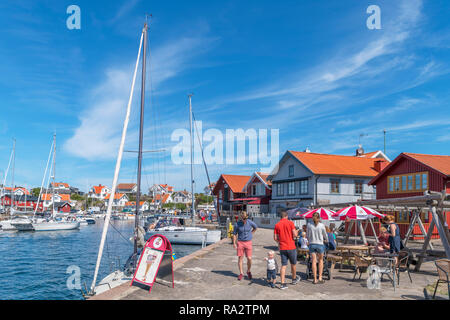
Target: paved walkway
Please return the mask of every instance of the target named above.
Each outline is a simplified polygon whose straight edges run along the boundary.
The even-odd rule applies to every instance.
[[[321,285],[314,285],[311,280],[306,280],[306,266],[304,262],[299,262],[297,266],[297,274],[303,278],[297,285],[289,285],[291,280],[289,265],[287,279],[288,289],[284,290],[267,286],[265,281],[266,271],[266,264],[264,260],[268,250],[277,250],[273,238],[273,230],[259,229],[254,235],[253,260],[252,274],[254,279],[250,281],[246,277],[241,281],[237,280],[238,273],[237,258],[230,240],[225,239],[218,243],[194,254],[177,260],[175,264],[175,288],[171,288],[171,283],[159,280],[154,286],[150,295],[146,289],[132,286],[127,283],[93,299],[152,300],[156,299],[175,300],[181,299],[196,300],[206,300],[210,299],[225,300],[236,300],[243,299],[247,300],[332,299],[354,300],[367,299],[391,299],[424,299],[423,289],[429,284],[437,281],[437,273],[433,262],[424,262],[420,273],[411,273],[413,281],[411,285],[406,273],[401,274],[400,286],[394,291],[392,284],[387,280],[382,281],[382,290],[369,290],[366,285],[367,273],[363,274],[361,280],[352,281],[353,275],[353,269],[346,269],[341,272],[335,270],[333,279]],[[277,254],[278,263],[281,264],[279,254]],[[244,272],[247,264],[244,260]],[[278,287],[280,279],[278,274]]]

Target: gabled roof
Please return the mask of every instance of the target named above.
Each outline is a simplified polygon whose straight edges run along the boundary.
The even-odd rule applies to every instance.
[[[60,197],[61,199],[61,201],[66,201],[70,202],[71,201],[70,196],[70,194],[55,194],[55,198]],[[41,196],[41,200],[46,201],[50,201],[52,198],[52,194],[42,194]]]
[[[60,182],[57,182],[53,183],[52,181],[51,185],[55,187],[60,187],[62,186],[66,188],[69,188],[69,184]]]
[[[268,178],[270,175],[271,174],[267,173],[256,172],[257,175],[269,186],[273,185],[272,184],[270,180],[268,180]]]
[[[399,160],[404,158],[409,159],[420,162],[424,165],[429,167],[429,168],[438,172],[445,176],[450,177],[450,156],[444,155],[431,155],[411,153],[402,153],[396,158],[387,166],[374,178],[368,184],[375,184],[379,179],[382,176],[392,168]]]
[[[264,184],[266,188],[271,188],[271,181],[268,181],[267,178],[268,178],[270,174],[267,173],[255,172],[246,183],[243,188],[244,193],[251,181],[253,181],[254,177],[256,177]]]
[[[129,201],[125,203],[125,206],[134,206],[136,205],[136,201]],[[140,201],[140,206],[142,206],[148,201]]]
[[[106,186],[100,185],[98,186],[93,186],[94,193],[96,194],[100,194],[104,188],[108,188]]]
[[[380,150],[377,151],[365,153],[359,157],[373,158],[376,158],[385,159],[385,160],[390,162],[391,160]]]
[[[124,190],[131,190],[137,185],[134,183],[122,183],[117,185],[117,189]]]
[[[14,188],[14,192],[15,192],[19,190],[22,190],[25,194],[30,195],[30,193],[26,188],[22,187],[16,187]],[[4,187],[4,190],[7,191],[12,191],[12,187]]]
[[[126,198],[126,195],[122,193],[115,193],[114,198],[114,200],[119,200],[125,196]],[[111,194],[110,193],[105,196],[105,200],[109,200]]]
[[[288,151],[293,157],[299,161],[310,171],[314,174],[327,175],[361,176],[368,177],[375,177],[378,173],[374,168],[374,162],[378,160],[377,158],[371,158],[350,156],[323,154],[307,152]]]
[[[154,203],[156,198],[157,201],[161,201],[164,204],[170,196],[169,194],[163,194],[165,195],[157,194],[156,193],[155,199],[152,200],[152,203]]]
[[[407,153],[403,153],[406,155],[434,169],[435,170],[440,172],[445,175],[450,176],[450,156],[446,155],[429,155],[423,154]]]
[[[224,179],[225,183],[229,186],[233,193],[243,193],[243,190],[246,184],[252,176],[236,175],[230,175],[222,174],[220,177]],[[217,186],[217,183],[213,190],[213,194]]]

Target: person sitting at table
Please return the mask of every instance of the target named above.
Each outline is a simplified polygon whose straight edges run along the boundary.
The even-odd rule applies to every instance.
[[[375,253],[384,253],[388,252],[390,248],[389,243],[389,233],[388,235],[387,230],[385,227],[381,227],[380,230],[380,235],[378,236],[377,243],[375,249]]]

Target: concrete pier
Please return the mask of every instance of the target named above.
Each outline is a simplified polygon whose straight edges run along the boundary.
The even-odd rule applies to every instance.
[[[242,281],[238,281],[237,256],[230,239],[224,239],[220,242],[205,248],[185,257],[179,259],[174,262],[175,276],[175,288],[172,288],[171,283],[158,279],[149,295],[148,290],[126,283],[107,292],[90,299],[93,300],[207,300],[211,299],[224,300],[286,300],[329,299],[358,300],[363,299],[378,300],[382,299],[389,300],[405,299],[409,300],[424,299],[423,288],[437,280],[437,273],[433,261],[424,262],[420,273],[411,272],[413,283],[411,284],[406,273],[401,273],[400,284],[395,291],[390,281],[385,277],[379,290],[371,290],[366,287],[367,273],[363,274],[361,280],[352,281],[354,271],[352,267],[347,267],[341,271],[335,270],[330,281],[320,284],[314,285],[311,280],[306,280],[306,262],[297,262],[297,273],[302,279],[297,285],[290,285],[291,280],[290,267],[287,268],[287,281],[288,289],[284,290],[267,286],[265,281],[266,273],[266,262],[263,260],[269,250],[273,250],[277,252],[276,258],[281,266],[277,245],[273,240],[273,230],[265,229],[258,229],[254,236],[253,243],[253,264],[252,268],[253,280],[248,280],[246,275]],[[277,280],[279,288],[280,278],[278,274]],[[244,259],[244,273],[246,270],[246,263]]]

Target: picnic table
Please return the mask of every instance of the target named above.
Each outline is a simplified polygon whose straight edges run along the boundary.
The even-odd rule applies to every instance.
[[[355,254],[369,256],[370,254],[370,250],[375,247],[372,246],[362,245],[340,245],[336,247],[337,254],[340,258],[340,266],[339,270],[342,271],[342,268],[344,261],[348,264],[350,264],[350,262],[354,262],[354,258]]]

